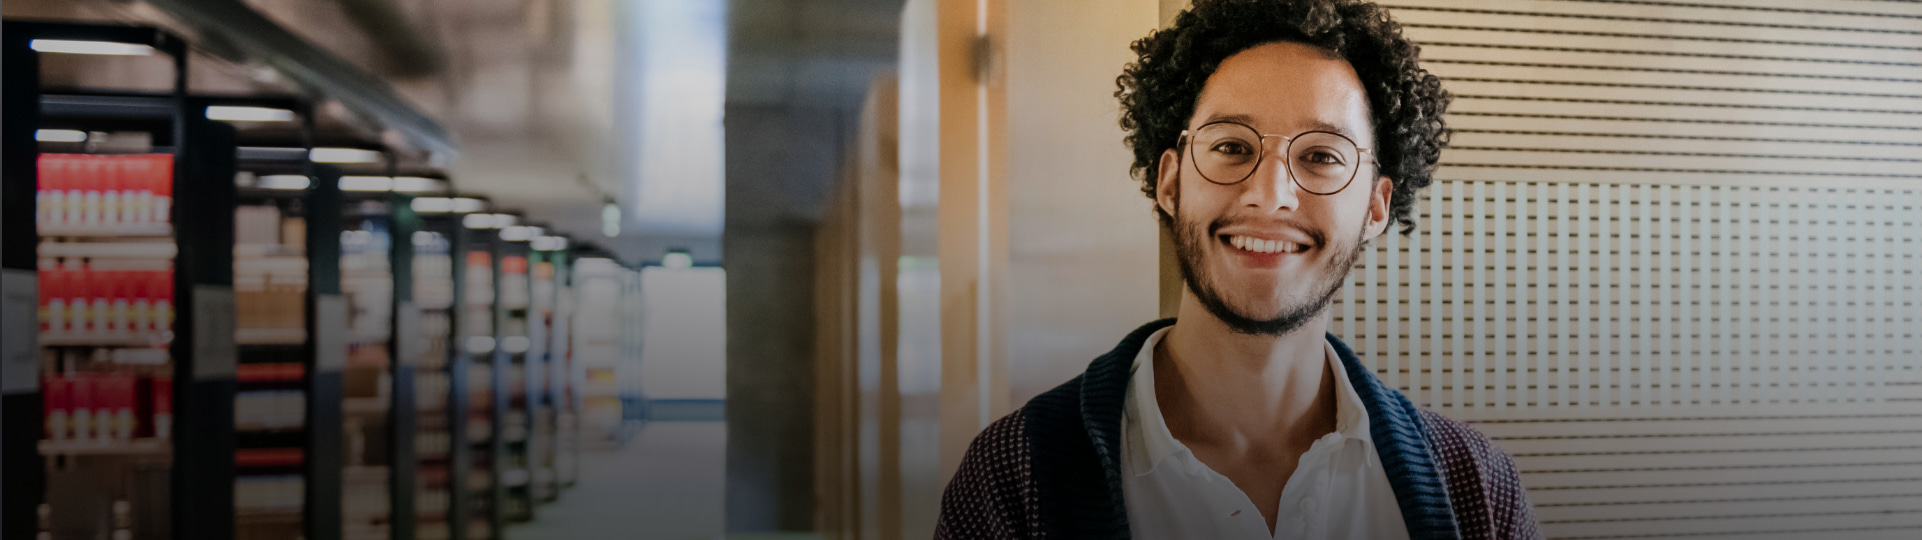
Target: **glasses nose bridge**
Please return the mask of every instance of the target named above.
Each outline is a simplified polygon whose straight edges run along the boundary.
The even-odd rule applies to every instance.
[[[1250,171],[1244,183],[1260,194],[1259,198],[1263,200],[1256,205],[1265,207],[1282,206],[1293,206],[1298,199],[1294,191],[1298,186],[1294,173],[1286,155],[1288,146],[1295,137],[1277,134],[1257,134],[1261,148],[1261,154],[1254,170]],[[1280,139],[1274,151],[1268,150],[1268,141],[1270,137]]]
[[[1289,145],[1295,137],[1278,134],[1257,134],[1261,147],[1260,154],[1255,171],[1250,171],[1250,176],[1258,175],[1261,167],[1271,165],[1281,174],[1283,183],[1294,183],[1294,176],[1286,151]],[[1268,140],[1271,136],[1281,141],[1272,152],[1268,149]]]
[[[1256,134],[1261,142],[1262,151],[1267,154],[1267,139],[1272,137],[1280,139],[1281,143],[1278,145],[1278,149],[1285,150],[1295,137],[1278,134]]]

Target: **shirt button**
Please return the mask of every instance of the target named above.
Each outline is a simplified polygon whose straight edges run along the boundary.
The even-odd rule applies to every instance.
[[[1314,497],[1310,496],[1302,499],[1299,505],[1302,513],[1307,514],[1312,514],[1316,512],[1318,507],[1318,500]]]

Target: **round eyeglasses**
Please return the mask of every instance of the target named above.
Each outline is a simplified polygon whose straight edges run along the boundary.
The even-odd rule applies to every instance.
[[[1307,192],[1319,195],[1332,195],[1346,188],[1357,174],[1363,153],[1370,153],[1370,149],[1358,147],[1349,137],[1326,131],[1308,131],[1292,137],[1259,133],[1252,127],[1232,121],[1208,123],[1194,130],[1184,130],[1181,135],[1202,177],[1218,185],[1236,185],[1251,176],[1267,156],[1265,138],[1278,137],[1285,142],[1283,159],[1290,176],[1297,185]]]

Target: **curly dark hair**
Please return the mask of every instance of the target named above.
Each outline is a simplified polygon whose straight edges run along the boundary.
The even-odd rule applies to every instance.
[[[1160,158],[1165,150],[1174,147],[1194,112],[1205,83],[1223,60],[1244,50],[1267,43],[1290,42],[1317,47],[1351,63],[1364,87],[1370,104],[1380,173],[1395,180],[1390,212],[1405,236],[1415,228],[1410,212],[1417,193],[1432,182],[1432,174],[1450,134],[1441,117],[1451,99],[1438,78],[1419,66],[1419,46],[1406,39],[1386,9],[1373,3],[1351,0],[1194,0],[1192,7],[1178,16],[1171,27],[1154,32],[1131,44],[1138,60],[1127,65],[1117,80],[1116,96],[1124,109],[1119,123],[1129,133],[1123,140],[1135,153],[1130,175],[1143,183],[1142,191],[1154,199]],[[1163,225],[1172,225],[1172,217],[1155,207]]]

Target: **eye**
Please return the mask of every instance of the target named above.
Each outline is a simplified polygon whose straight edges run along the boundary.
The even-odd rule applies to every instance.
[[[1305,151],[1301,154],[1299,159],[1305,163],[1309,163],[1321,165],[1343,165],[1345,162],[1341,155],[1326,148],[1313,148]]]
[[[1210,151],[1218,154],[1231,155],[1253,155],[1252,146],[1241,140],[1228,139],[1217,142],[1210,146]]]

